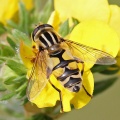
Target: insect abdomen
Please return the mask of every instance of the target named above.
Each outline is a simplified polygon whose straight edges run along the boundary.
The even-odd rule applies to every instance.
[[[53,56],[53,58],[55,57],[59,59],[59,63],[58,63],[54,66],[52,70],[54,75],[56,76],[57,80],[59,80],[64,87],[73,92],[77,92],[81,89],[80,88],[82,81],[81,74],[77,66],[77,63],[75,59],[71,59],[70,57],[69,55],[69,57],[70,59],[66,60],[64,58],[65,54],[67,54],[65,50],[63,48],[62,51],[57,54],[52,54],[50,55],[51,59]],[[72,65],[73,67],[73,68],[71,67]]]

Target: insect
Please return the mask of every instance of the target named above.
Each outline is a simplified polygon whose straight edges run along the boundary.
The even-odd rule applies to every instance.
[[[89,62],[97,64],[101,64],[106,65],[115,63],[115,59],[109,54],[100,50],[69,40],[64,39],[59,35],[58,34],[51,25],[47,24],[41,24],[36,27],[32,33],[32,38],[33,40],[37,45],[38,52],[37,52],[29,79],[27,90],[27,95],[29,100],[34,99],[42,90],[46,85],[48,81],[53,87],[53,88],[59,92],[61,106],[61,110],[64,111],[63,108],[61,91],[55,86],[53,84],[49,79],[51,74],[53,74],[60,83],[67,89],[72,92],[79,92],[82,86],[88,96],[92,97],[92,95],[88,93],[88,92],[82,83],[82,78],[84,70],[84,64],[85,62]],[[81,71],[78,67],[78,63],[79,63],[83,64],[82,65]]]

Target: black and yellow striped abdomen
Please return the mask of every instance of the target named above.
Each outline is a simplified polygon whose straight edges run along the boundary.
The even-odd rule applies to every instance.
[[[50,60],[51,58],[53,62],[54,60],[56,64],[55,65],[52,70],[53,73],[57,79],[58,80],[59,80],[62,85],[69,90],[73,92],[78,92],[80,89],[80,87],[82,83],[82,78],[80,70],[78,69],[77,62],[75,59],[68,55],[66,50],[63,49],[57,53],[48,55],[50,56]],[[59,59],[58,60],[58,63],[56,63],[56,59],[55,58]]]

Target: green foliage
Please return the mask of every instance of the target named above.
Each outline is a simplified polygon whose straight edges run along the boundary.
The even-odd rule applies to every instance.
[[[68,35],[74,28],[79,22],[77,19],[73,18],[72,19],[73,25],[71,27],[69,24],[69,20],[68,19],[63,23],[61,25],[59,29],[59,32],[62,37],[64,37]]]
[[[11,93],[6,94],[0,98],[0,101],[7,100],[14,96],[16,94],[13,92]]]
[[[18,75],[21,76],[19,75],[24,75],[26,73],[26,69],[24,65],[20,63],[13,60],[7,60],[6,65],[11,69]]]
[[[94,95],[98,95],[100,93],[104,91],[110,87],[117,81],[118,77],[112,77],[114,78],[110,78],[103,80],[101,80],[97,82],[95,82],[95,86]]]
[[[33,116],[32,117],[30,120],[53,120],[53,119],[45,114],[37,114]]]
[[[53,4],[52,0],[48,0],[43,8],[40,13],[39,20],[39,22],[46,23],[47,23],[48,20],[53,9]]]
[[[32,44],[31,43],[30,38],[24,33],[17,29],[14,29],[12,32],[12,36],[14,39],[14,41],[15,39],[18,45],[20,42],[21,41],[23,41],[28,45]]]
[[[68,35],[69,31],[69,21],[67,19],[60,27],[59,32],[62,37],[66,37],[64,36]]]
[[[17,44],[9,37],[7,37],[7,41],[12,49],[15,51],[17,47]],[[8,47],[8,46],[7,45],[7,47]]]
[[[1,83],[0,84],[0,92],[5,91],[6,91],[6,90],[5,86]]]
[[[73,18],[72,19],[73,24],[70,28],[69,33],[71,32],[78,23],[80,23],[77,19]]]
[[[0,45],[0,56],[11,57],[12,57],[16,54],[15,53],[11,47],[1,44]]]
[[[94,65],[94,67],[92,67],[91,71],[94,73],[101,72],[105,70],[109,67],[111,66],[109,65],[110,66],[106,65]]]
[[[110,67],[100,72],[100,73],[108,75],[110,75],[118,73],[120,69],[119,66],[115,65],[111,65]]]
[[[11,77],[10,77],[6,79],[5,78],[4,84],[8,85],[13,84],[13,79],[17,78],[15,77],[17,76],[13,76]]]
[[[1,22],[0,24],[0,34],[1,36],[4,32],[5,33],[6,30],[3,24]]]

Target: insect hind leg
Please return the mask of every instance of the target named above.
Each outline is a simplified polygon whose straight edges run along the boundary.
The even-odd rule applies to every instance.
[[[83,84],[82,86],[87,95],[92,98],[93,96],[88,92],[84,86]]]
[[[84,62],[82,61],[77,61],[82,64],[81,74],[83,77],[84,69]],[[83,84],[82,85],[82,86],[87,95],[92,98],[93,96],[88,92]]]
[[[59,92],[60,101],[61,109],[62,114],[64,112],[63,108],[62,97],[61,90],[57,88],[57,87],[53,85],[51,81],[49,79],[49,82],[55,90]]]

